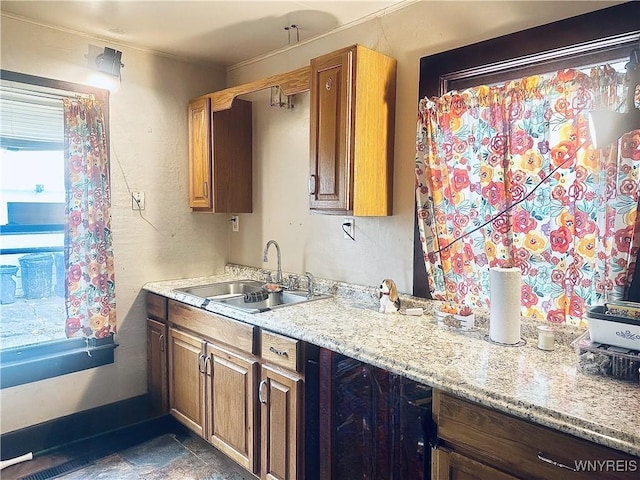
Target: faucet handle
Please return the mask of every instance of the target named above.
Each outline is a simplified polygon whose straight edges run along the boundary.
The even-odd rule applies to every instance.
[[[305,272],[305,276],[307,280],[308,290],[308,296],[311,297],[315,294],[315,278],[312,273],[308,272]]]
[[[260,272],[264,275],[264,279],[265,283],[271,283],[273,282],[271,274],[272,273],[268,270],[263,270]]]
[[[291,290],[294,290],[298,288],[299,284],[299,276],[294,274],[292,274],[288,276],[287,281],[287,288]]]

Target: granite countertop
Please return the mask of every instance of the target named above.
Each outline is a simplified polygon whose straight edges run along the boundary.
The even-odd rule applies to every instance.
[[[503,346],[488,342],[488,330],[481,325],[472,331],[461,332],[437,325],[433,313],[436,302],[407,298],[404,303],[424,307],[425,313],[421,316],[379,313],[374,289],[318,279],[318,288],[323,293],[332,293],[335,297],[252,314],[214,303],[204,306],[207,310],[227,316],[326,348],[478,403],[636,456],[640,456],[640,386],[626,381],[583,373],[578,370],[576,350],[560,337],[553,352],[537,349],[535,338],[527,338],[527,329],[521,329],[527,344],[517,347]],[[145,290],[184,302],[197,307],[203,307],[195,298],[173,289],[237,279],[261,279],[260,270],[229,264],[223,274],[187,279],[152,282],[143,286]]]

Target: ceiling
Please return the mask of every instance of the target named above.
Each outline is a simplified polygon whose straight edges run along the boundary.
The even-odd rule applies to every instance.
[[[1,13],[29,19],[41,24],[55,26],[91,35],[105,41],[106,45],[116,49],[120,46],[134,46],[197,61],[229,66],[284,48],[289,45],[315,37],[374,15],[382,15],[390,9],[398,9],[415,0],[370,1],[366,0],[296,1],[221,1],[215,0],[185,1],[159,1],[155,0],[125,1],[105,0],[61,1],[1,0],[0,7]]]

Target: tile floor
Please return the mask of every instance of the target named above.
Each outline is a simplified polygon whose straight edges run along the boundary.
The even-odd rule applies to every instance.
[[[60,453],[38,457],[33,460],[5,468],[0,475],[3,480],[48,480],[53,478],[65,480],[255,480],[255,477],[237,465],[202,439],[190,433],[165,433],[143,443],[91,460],[75,460],[68,454]]]

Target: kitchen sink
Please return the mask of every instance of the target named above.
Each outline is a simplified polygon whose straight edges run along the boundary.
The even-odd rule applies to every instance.
[[[241,310],[253,313],[269,310],[282,307],[331,297],[328,295],[314,295],[310,298],[306,291],[297,290],[295,291],[284,291],[276,293],[270,293],[266,299],[258,301],[246,301],[244,296],[239,296],[220,299],[219,302]]]
[[[305,290],[284,290],[280,292],[267,293],[263,288],[264,283],[252,280],[237,280],[176,289],[178,291],[214,303],[223,304],[250,313],[256,313],[286,306],[298,304],[332,297],[329,295],[322,295],[316,294],[310,297]]]
[[[248,293],[256,293],[261,291],[264,283],[252,280],[237,280],[196,286],[176,289],[176,291],[182,292],[197,297],[205,299],[219,299],[229,297],[243,296]]]

